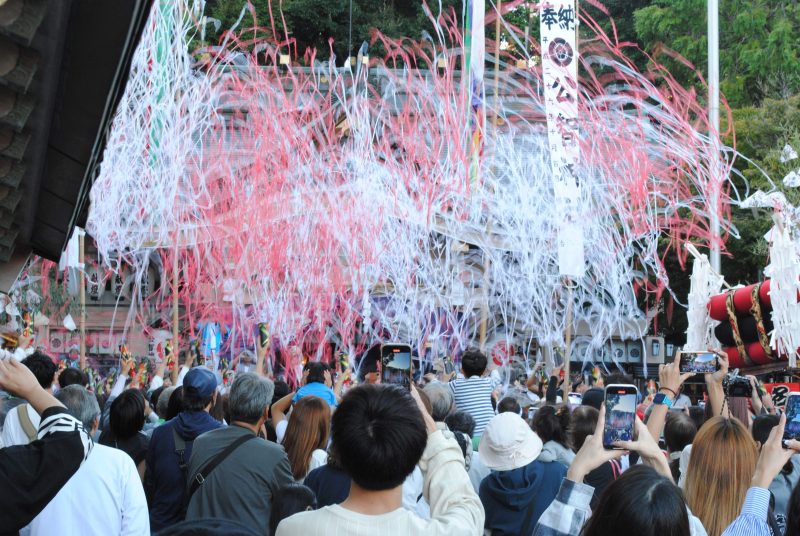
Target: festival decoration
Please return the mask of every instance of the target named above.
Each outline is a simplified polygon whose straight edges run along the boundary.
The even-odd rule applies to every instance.
[[[228,326],[244,339],[262,321],[282,347],[333,342],[355,357],[380,341],[447,339],[448,352],[468,347],[478,331],[478,309],[486,310],[490,332],[521,345],[564,346],[567,323],[585,323],[591,329],[590,347],[602,348],[612,336],[641,340],[636,290],[660,297],[669,284],[662,263],[665,243],[684,261],[683,242],[709,245],[708,220],[720,216],[726,233],[737,235],[727,218],[732,194],[724,178],[737,175],[730,163],[735,152],[707,135],[706,108],[654,60],[648,74],[638,72],[625,49],[568,0],[548,2],[540,12],[543,41],[539,49],[521,31],[502,22],[509,48],[486,59],[482,25],[503,14],[482,12],[480,2],[471,2],[467,36],[456,25],[455,12],[428,10],[432,29],[422,40],[394,40],[376,32],[373,37],[388,53],[341,68],[309,51],[287,67],[279,61],[294,42],[271,27],[232,29],[212,53],[186,50],[198,31],[196,5],[187,1],[157,2],[132,61],[131,73],[110,132],[102,166],[92,189],[88,225],[103,260],[115,274],[128,264],[139,282],[153,263],[167,279],[170,266],[180,267],[180,299],[192,331],[198,318]],[[166,292],[141,292],[141,303],[158,311],[171,307]],[[484,67],[498,80],[491,100],[486,92]],[[575,31],[579,20],[587,37],[578,44]],[[292,358],[285,363],[289,372],[299,362]],[[489,106],[493,121],[482,121]]]
[[[724,278],[713,270],[707,256],[699,253],[693,245],[687,244],[687,248],[694,258],[692,274],[690,280],[690,291],[688,297],[688,306],[687,317],[688,325],[686,333],[687,340],[683,350],[688,351],[704,351],[714,346],[713,329],[715,324],[712,319],[708,309],[709,300],[720,291],[724,282]]]
[[[86,276],[87,293],[90,300],[94,302],[100,302],[105,291],[105,276],[95,264],[89,264]]]
[[[796,365],[797,353],[800,348],[800,303],[798,303],[798,290],[800,290],[800,256],[797,245],[792,239],[790,232],[778,214],[775,218],[776,223],[769,234],[770,244],[770,263],[765,269],[765,275],[771,278],[769,297],[772,307],[772,320],[774,327],[770,340],[770,347],[780,354],[788,357],[789,365],[793,369]]]

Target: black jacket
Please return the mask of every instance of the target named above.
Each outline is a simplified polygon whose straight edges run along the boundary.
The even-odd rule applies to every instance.
[[[88,456],[92,446],[91,438],[78,420],[66,413],[65,407],[55,406],[43,411],[39,431],[39,439],[25,445],[7,447],[0,450],[0,530],[0,534],[14,534],[30,523],[53,498],[72,476]]]

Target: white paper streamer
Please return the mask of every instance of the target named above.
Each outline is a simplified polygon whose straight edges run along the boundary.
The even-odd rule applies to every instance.
[[[792,241],[789,229],[781,224],[776,224],[771,233],[772,241],[770,247],[770,263],[765,269],[765,275],[771,279],[770,292],[770,297],[773,309],[772,314],[774,329],[771,335],[770,345],[777,352],[788,356],[789,366],[793,369],[796,365],[797,350],[800,345],[800,303],[798,303],[797,294],[800,287],[800,258],[797,251],[796,244]]]

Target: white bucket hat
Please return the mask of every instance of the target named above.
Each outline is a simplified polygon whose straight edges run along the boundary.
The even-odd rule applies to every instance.
[[[543,445],[541,440],[521,417],[514,413],[507,412],[494,416],[486,427],[481,437],[479,448],[480,460],[490,469],[498,471],[510,470],[526,466],[536,459],[542,451]]]

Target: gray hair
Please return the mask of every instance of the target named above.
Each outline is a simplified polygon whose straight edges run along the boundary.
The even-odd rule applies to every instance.
[[[170,397],[177,388],[176,386],[171,386],[162,390],[157,401],[156,406],[156,412],[159,417],[163,419],[167,415],[169,402]]]
[[[96,397],[81,385],[70,385],[59,390],[55,396],[66,408],[68,413],[80,421],[81,421],[87,433],[93,429],[95,419],[99,417],[101,412]]]
[[[273,382],[254,373],[246,373],[237,376],[231,387],[229,397],[229,406],[231,422],[239,421],[254,425],[260,419],[265,409],[271,404],[274,391],[274,386]]]
[[[422,389],[428,397],[431,403],[433,420],[436,422],[443,422],[445,418],[450,412],[454,403],[454,397],[452,392],[448,386],[440,382],[431,382]]]

